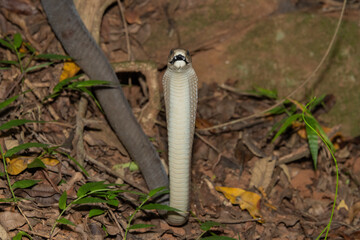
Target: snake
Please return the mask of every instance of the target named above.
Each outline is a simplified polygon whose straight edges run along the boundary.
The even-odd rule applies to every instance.
[[[190,178],[190,170],[193,140],[195,127],[196,112],[198,95],[197,88],[198,78],[192,66],[192,62],[190,54],[186,49],[171,49],[168,59],[167,67],[162,80],[163,84],[168,135],[168,152],[170,184],[170,206],[182,211],[169,211],[167,218],[168,223],[176,226],[184,224],[187,219],[187,213],[189,206]]]
[[[68,55],[72,57],[80,68],[92,79],[105,80],[110,83],[112,87],[98,87],[94,89],[97,98],[110,125],[128,152],[132,160],[136,162],[150,190],[169,186],[169,179],[157,152],[137,121],[127,100],[124,95],[115,72],[105,55],[84,25],[78,13],[72,0],[40,0],[43,8],[52,29]],[[186,221],[189,202],[190,164],[195,118],[197,95],[197,78],[192,66],[189,52],[181,49],[177,49],[170,52],[168,67],[164,75],[165,102],[168,125],[170,183],[170,205],[182,212],[168,212],[166,219],[170,225],[183,225]],[[166,194],[156,199],[157,203],[168,204],[169,196]],[[158,212],[163,215],[163,211]]]

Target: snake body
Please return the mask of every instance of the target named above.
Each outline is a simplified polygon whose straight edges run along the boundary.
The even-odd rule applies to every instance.
[[[168,133],[169,165],[170,187],[170,206],[180,210],[183,212],[169,212],[167,219],[168,223],[178,226],[186,222],[189,203],[190,173],[190,168],[192,147],[195,124],[197,101],[197,77],[192,65],[190,55],[188,51],[181,49],[175,49],[170,51],[168,62],[168,67],[163,78],[164,93]]]

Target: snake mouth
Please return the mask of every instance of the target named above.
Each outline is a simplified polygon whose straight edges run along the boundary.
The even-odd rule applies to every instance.
[[[179,54],[175,56],[174,56],[170,62],[170,64],[175,65],[173,64],[177,61],[183,61],[187,64],[189,63],[184,55],[180,54]]]

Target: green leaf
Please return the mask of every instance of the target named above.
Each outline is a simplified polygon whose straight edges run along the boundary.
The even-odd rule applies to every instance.
[[[28,164],[27,167],[31,169],[32,168],[39,168],[46,169],[46,168],[45,164],[40,160],[42,159],[36,158],[35,159],[35,160]]]
[[[149,204],[144,205],[140,208],[143,210],[164,210],[168,211],[183,212],[180,210],[166,205],[153,203],[149,203]]]
[[[115,207],[118,207],[120,203],[118,199],[109,199],[108,201],[107,199],[107,204]]]
[[[270,90],[259,87],[256,87],[254,91],[248,91],[248,92],[258,96],[261,97],[266,97],[270,99],[277,99],[277,94],[276,90]]]
[[[16,181],[13,185],[12,183],[12,188],[14,189],[19,188],[21,189],[28,188],[35,185],[39,182],[41,182],[41,180],[33,180],[27,179],[29,180],[22,180]]]
[[[26,149],[34,147],[43,148],[47,148],[48,146],[47,144],[37,143],[26,143],[17,146],[10,149],[5,153],[5,157],[10,157],[19,152]]]
[[[73,222],[69,220],[64,218],[61,218],[57,220],[58,223],[68,225],[76,226]]]
[[[124,163],[117,165],[121,168],[129,168],[130,171],[138,171],[139,169],[138,165],[134,162],[132,161],[130,162]]]
[[[71,57],[66,55],[52,54],[39,54],[34,57],[38,59],[57,60],[68,60],[72,59]]]
[[[17,96],[14,96],[10,98],[9,98],[4,101],[0,103],[0,110],[6,107],[16,100],[20,95],[15,95]]]
[[[17,49],[19,49],[23,41],[20,33],[16,33],[16,35],[15,33],[13,39],[14,47]]]
[[[308,125],[306,125],[306,129],[307,137],[308,142],[311,155],[313,160],[314,167],[316,170],[317,166],[318,148],[318,136],[316,132],[311,129]]]
[[[0,126],[0,130],[5,130],[22,125],[26,124],[27,123],[46,123],[46,121],[39,121],[23,119],[14,119],[16,120],[11,120],[7,122]]]
[[[148,194],[149,197],[153,197],[155,195],[159,193],[159,194],[163,194],[168,192],[169,191],[167,187],[158,187],[160,188],[156,188],[151,190],[150,191]],[[163,193],[160,193],[161,192]]]
[[[127,229],[131,230],[134,229],[139,229],[146,228],[155,227],[155,225],[149,224],[135,224],[131,226]]]
[[[17,65],[18,65],[18,62],[9,60],[0,60],[1,65],[2,64]]]
[[[42,68],[44,68],[54,63],[52,62],[48,62],[40,64],[27,68],[25,71],[25,72],[29,72],[38,70]]]
[[[4,46],[9,49],[14,51],[15,49],[13,45],[7,41],[3,39],[0,39],[0,44]]]
[[[59,208],[62,210],[66,209],[67,203],[67,193],[68,192],[64,191],[61,196],[59,200]]]
[[[66,85],[70,84],[71,81],[78,79],[83,75],[81,74],[79,75],[78,75],[65,79],[61,81],[53,88],[52,92],[53,93],[49,96],[45,98],[51,98],[51,96],[60,92],[64,89]]]
[[[101,215],[105,213],[105,211],[101,209],[91,209],[89,212],[88,217],[90,218],[96,216]]]
[[[211,236],[203,238],[200,239],[204,240],[237,240],[235,239],[230,237],[224,236],[220,236],[214,235],[216,236]]]
[[[105,190],[107,189],[107,185],[103,183],[105,182],[103,181],[99,182],[90,182],[83,185],[78,189],[77,194],[78,197],[81,197],[92,191],[97,190],[103,189]]]
[[[103,111],[103,110],[100,104],[94,95],[89,89],[85,88],[79,88],[79,90],[80,90],[87,94],[93,99],[97,106],[100,110],[102,113]]]
[[[101,86],[105,85],[109,85],[110,83],[109,81],[99,80],[89,80],[85,81],[80,81],[71,83],[69,86],[70,89],[74,89],[78,88],[89,87],[97,86],[101,85]]]
[[[30,240],[32,239],[30,235],[23,231],[19,231],[12,239],[13,240],[22,240],[23,235],[24,236],[30,239]]]
[[[276,134],[272,140],[273,143],[279,135],[280,136],[283,132],[287,131],[286,130],[292,123],[300,118],[301,118],[302,115],[299,113],[297,114],[295,114],[288,117],[282,125],[279,130]]]
[[[108,200],[94,197],[85,197],[74,201],[73,204],[80,204],[97,203],[108,203]]]
[[[221,226],[223,224],[212,221],[207,221],[205,222],[200,225],[200,229],[204,231],[208,231],[213,227],[217,226]]]
[[[319,97],[315,97],[317,98],[312,99],[307,107],[307,109],[311,112],[313,109],[314,111],[314,108],[320,104],[322,104],[324,100],[324,98],[327,96],[324,94]]]

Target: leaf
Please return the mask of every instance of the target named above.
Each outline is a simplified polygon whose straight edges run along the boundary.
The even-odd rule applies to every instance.
[[[53,91],[52,95],[58,93],[62,91],[66,85],[67,85],[72,81],[77,79],[81,77],[83,75],[79,75],[71,77],[65,79],[61,81],[54,87],[52,93]],[[47,98],[49,98],[48,96]]]
[[[252,173],[250,182],[249,187],[250,188],[254,186],[257,188],[262,187],[266,189],[270,182],[271,181],[276,162],[276,158],[270,157],[267,157],[263,158],[257,159],[251,171],[251,173]]]
[[[4,46],[9,49],[14,51],[15,50],[13,45],[5,40],[4,39],[0,39],[0,44]]]
[[[38,70],[42,68],[44,68],[54,63],[52,62],[48,62],[40,64],[27,68],[25,71],[25,72],[29,72]]]
[[[73,59],[70,56],[57,54],[39,54],[34,57],[38,59],[57,60],[64,60]]]
[[[62,210],[66,209],[67,203],[67,193],[68,192],[64,191],[59,199],[59,208]]]
[[[265,97],[271,99],[277,99],[277,94],[276,90],[270,90],[259,87],[256,87],[255,90],[252,91],[248,91],[248,92],[260,97]]]
[[[101,85],[101,86],[105,85],[109,85],[110,83],[109,81],[99,80],[88,80],[86,81],[73,82],[71,85],[70,83],[69,87],[70,89],[74,89],[78,88],[89,87],[97,86]]]
[[[12,188],[14,189],[19,188],[21,189],[28,188],[35,185],[39,182],[41,182],[41,180],[32,180],[28,179],[30,180],[20,180],[16,182],[13,185],[12,183]]]
[[[20,33],[15,33],[17,34],[14,34],[13,40],[14,46],[16,49],[20,48],[21,45],[23,41],[21,36]]]
[[[39,121],[23,119],[14,119],[16,120],[11,120],[5,123],[0,126],[0,130],[5,130],[18,126],[23,125],[27,123],[46,123],[46,121]]]
[[[68,78],[70,78],[76,75],[80,70],[80,68],[75,62],[71,61],[69,62],[65,62],[63,68],[63,70],[60,77],[60,82]]]
[[[85,93],[86,93],[93,99],[97,106],[100,110],[102,113],[103,111],[103,110],[100,104],[97,99],[96,99],[94,95],[91,91],[86,88],[80,88],[80,90],[84,92]]]
[[[57,222],[61,224],[69,225],[76,226],[73,222],[69,220],[64,218],[61,218],[56,221]]]
[[[73,204],[80,204],[97,203],[108,203],[108,200],[94,197],[86,197],[84,198],[83,198],[73,201]]]
[[[200,229],[206,232],[207,231],[208,231],[213,227],[217,226],[221,226],[223,224],[212,221],[207,221],[205,222],[200,225]]]
[[[155,227],[155,225],[149,224],[135,224],[131,226],[127,229],[131,230],[134,229],[139,229],[146,228]]]
[[[6,160],[8,164],[7,168],[7,172],[12,175],[17,175],[26,169],[27,169],[28,162],[32,160],[32,158],[30,157],[24,157],[20,156],[12,159],[6,158]]]
[[[246,209],[254,219],[258,218],[262,218],[260,212],[260,202],[261,196],[255,193],[244,190],[240,188],[221,187],[217,186],[215,189],[218,191],[222,192],[229,201],[233,204],[239,204],[242,210]]]
[[[17,96],[14,96],[10,98],[9,98],[4,101],[0,103],[0,110],[6,107],[16,100],[20,95],[15,95]]]
[[[12,239],[13,240],[22,240],[23,235],[24,236],[30,239],[30,240],[32,239],[30,235],[23,231],[19,231]]]
[[[2,64],[17,65],[18,65],[18,62],[14,61],[6,60],[0,60],[1,65]]]
[[[10,157],[14,155],[14,154],[26,149],[34,147],[43,148],[47,148],[48,146],[47,144],[39,143],[25,143],[12,148],[7,151],[4,156],[6,157]]]
[[[60,161],[54,158],[40,158],[43,163],[49,166],[55,166],[59,164],[60,162]]]
[[[132,160],[131,162],[119,164],[118,166],[121,168],[129,168],[130,171],[138,171],[139,169],[138,165],[134,162]]]
[[[100,182],[90,182],[83,185],[78,189],[77,194],[78,197],[81,197],[92,191],[96,190],[105,189],[105,190],[107,189],[107,185],[102,181]]]
[[[140,208],[143,210],[164,210],[169,211],[182,212],[181,210],[171,207],[167,205],[153,203],[149,203],[149,204],[144,205]]]
[[[107,204],[115,207],[118,207],[120,203],[118,199],[108,199],[107,202]]]
[[[317,165],[318,149],[318,137],[317,133],[312,130],[308,125],[306,125],[306,129],[307,137],[308,142],[311,155],[313,160],[314,168],[317,169]]]
[[[158,187],[160,188],[156,188],[151,190],[150,191],[148,194],[149,197],[153,197],[155,195],[159,193],[160,194],[168,193],[168,191],[169,191],[167,187]],[[160,193],[161,192],[163,193]]]
[[[45,165],[40,158],[35,158],[32,162],[27,165],[27,168],[41,168],[45,169],[46,167]]]
[[[300,118],[301,118],[302,115],[299,113],[297,114],[295,114],[288,117],[282,125],[279,130],[276,134],[272,140],[273,143],[279,135],[280,136],[292,123]]]
[[[102,215],[104,212],[105,214],[105,211],[101,209],[91,209],[89,212],[88,217],[90,218],[95,216]]]

